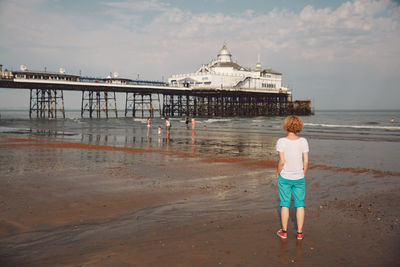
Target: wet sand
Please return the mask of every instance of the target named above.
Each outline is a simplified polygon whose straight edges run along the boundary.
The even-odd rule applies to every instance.
[[[274,176],[276,163],[270,160],[234,157],[177,151],[170,147],[143,148],[109,145],[95,145],[44,137],[23,138],[10,134],[0,134],[0,266],[53,266],[58,265],[81,266],[259,266],[294,264],[302,266],[334,265],[355,266],[398,266],[400,248],[399,173],[375,169],[339,167],[312,161],[307,182],[306,218],[303,242],[295,239],[295,219],[289,222],[289,238],[281,241],[275,234],[280,227],[277,188]],[[291,209],[292,219],[295,210]]]

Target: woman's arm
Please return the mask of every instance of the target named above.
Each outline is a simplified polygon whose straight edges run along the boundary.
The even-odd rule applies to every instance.
[[[303,152],[303,165],[304,175],[306,178],[306,174],[308,170],[309,160],[309,152]]]
[[[284,159],[284,152],[278,152],[279,158],[277,169],[276,177],[278,177],[283,168],[285,162]]]

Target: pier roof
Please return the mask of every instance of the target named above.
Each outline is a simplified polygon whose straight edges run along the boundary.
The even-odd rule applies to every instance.
[[[244,67],[243,67],[236,63],[232,62],[215,62],[211,67],[210,65],[211,69],[213,67],[232,67],[234,69],[239,70],[243,70],[241,71],[245,70],[248,71],[251,69]]]
[[[79,75],[69,74],[57,72],[40,71],[34,70],[27,70],[25,71],[13,71],[11,72],[15,75],[16,74],[41,75],[49,76],[56,75],[62,77],[80,77]]]
[[[278,75],[282,75],[283,74],[272,69],[265,69],[261,72],[264,73],[266,73]]]

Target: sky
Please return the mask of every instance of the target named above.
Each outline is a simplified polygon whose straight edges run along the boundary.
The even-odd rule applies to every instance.
[[[312,99],[315,109],[400,109],[400,2],[392,0],[365,0],[345,1],[323,0],[237,0],[199,0],[195,1],[175,0],[128,1],[86,0],[0,0],[0,64],[5,68],[17,71],[22,63],[32,70],[58,71],[60,67],[65,68],[67,73],[85,76],[106,77],[111,72],[118,72],[120,77],[136,79],[139,74],[140,79],[165,81],[173,74],[194,72],[202,65],[216,58],[224,42],[239,65],[254,68],[259,54],[263,68],[271,68],[283,74],[283,84],[289,86],[295,99]],[[29,107],[29,90],[0,89],[0,109]],[[65,108],[80,108],[81,94],[76,92],[64,92]]]

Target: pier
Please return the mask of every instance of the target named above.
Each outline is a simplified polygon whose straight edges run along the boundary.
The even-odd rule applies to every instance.
[[[259,116],[287,115],[291,114],[306,115],[311,115],[311,101],[293,101],[292,95],[285,92],[256,92],[249,90],[240,90],[232,88],[216,89],[201,89],[182,87],[174,87],[163,84],[141,81],[137,81],[127,84],[117,84],[101,82],[97,80],[90,81],[64,81],[6,78],[0,78],[0,88],[21,89],[30,89],[30,105],[29,114],[31,118],[50,118],[65,117],[63,91],[78,91],[82,93],[81,116],[93,118],[110,117],[112,112],[118,118],[115,93],[125,93],[126,99],[124,117],[144,117],[145,115],[165,117],[181,117],[185,116],[194,117],[223,117],[242,116],[246,117]]]
[[[34,71],[29,70],[22,64],[19,71],[4,71],[0,64],[0,88],[30,90],[29,113],[30,118],[65,118],[64,97],[64,91],[75,91],[81,93],[81,117],[100,118],[118,117],[116,93],[125,93],[125,117],[185,117],[229,117],[282,116],[293,114],[302,115],[308,115],[312,113],[310,100],[294,101],[291,92],[288,88],[281,85],[281,74],[270,69],[262,70],[259,62],[255,70],[246,69],[230,61],[231,55],[224,45],[219,55],[219,61],[213,62],[211,67],[204,66],[194,74],[176,75],[169,79],[169,82],[134,80],[118,77],[118,73],[104,78],[83,77],[79,75],[66,74],[64,69],[60,68],[60,72]],[[230,69],[240,68],[239,73],[250,75],[258,74],[259,78],[246,77],[233,86],[231,82],[241,76],[236,74],[209,72],[214,68],[222,68]],[[223,84],[217,79],[222,79],[227,83]],[[198,78],[206,81],[200,83]],[[251,88],[251,83],[257,84]]]

